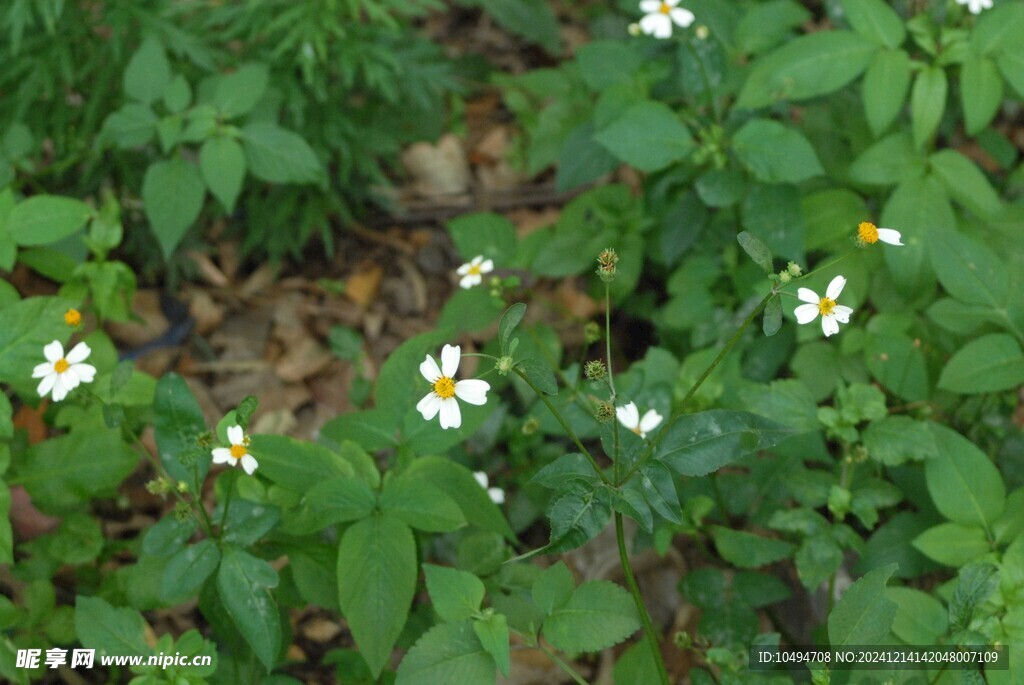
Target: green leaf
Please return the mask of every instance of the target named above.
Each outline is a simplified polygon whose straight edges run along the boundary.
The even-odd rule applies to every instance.
[[[656,683],[660,678],[658,667],[655,662],[649,646],[644,640],[628,647],[616,662],[613,671],[615,685],[635,685],[639,683]],[[690,671],[691,682],[696,683],[700,682],[693,676],[694,670]]]
[[[1001,333],[993,333],[971,341],[957,351],[944,367],[938,383],[940,388],[962,394],[973,394],[995,392],[1018,387],[1024,380],[1024,357],[1020,345],[1014,337]]]
[[[670,424],[664,431],[653,457],[684,476],[704,476],[750,453],[770,448],[792,433],[791,429],[753,414],[739,411],[712,410],[682,416]]]
[[[154,400],[154,429],[160,459],[162,464],[172,478],[189,483],[193,483],[191,464],[195,463],[196,480],[201,483],[210,467],[212,457],[199,444],[198,439],[207,429],[205,419],[197,401],[183,378],[176,374],[170,373],[163,376],[157,384]]]
[[[933,173],[941,182],[953,199],[975,214],[984,217],[992,217],[1002,211],[1002,204],[997,193],[980,169],[964,155],[952,149],[946,149],[933,154],[928,160]]]
[[[177,74],[163,91],[162,95],[164,103],[168,110],[173,113],[180,113],[186,109],[191,102],[192,96],[191,88],[184,76]]]
[[[532,598],[539,608],[547,615],[567,604],[575,588],[575,583],[571,572],[563,561],[558,561],[540,573],[532,585]]]
[[[431,532],[449,532],[466,525],[466,520],[457,504],[448,494],[419,478],[406,474],[402,474],[396,477],[386,479],[380,501],[381,510],[416,529]]]
[[[995,253],[985,245],[953,231],[934,230],[928,240],[929,252],[935,272],[946,291],[963,302],[981,305],[997,309],[1002,308],[1009,295],[1010,282],[1007,268]]]
[[[828,620],[829,643],[833,646],[880,644],[889,632],[895,618],[898,608],[897,604],[886,597],[887,590],[886,583],[897,568],[894,563],[866,574],[847,589],[830,614]]]
[[[982,327],[988,324],[996,324],[1004,321],[999,311],[995,309],[976,305],[971,305],[949,297],[945,297],[935,300],[926,311],[929,319],[943,328],[954,333],[964,336],[974,334]]]
[[[996,58],[996,62],[1003,77],[1006,81],[1016,92],[1019,97],[1024,97],[1024,47],[1017,47],[1016,49],[1003,51]]]
[[[224,118],[230,119],[249,113],[255,106],[265,92],[269,81],[269,74],[267,65],[256,63],[243,65],[234,72],[217,78],[215,87],[213,92],[212,103]]]
[[[737,240],[742,248],[752,260],[768,274],[773,273],[773,267],[772,254],[770,250],[762,241],[752,234],[747,231],[741,231],[737,236]]]
[[[122,441],[119,431],[95,430],[84,435],[74,433],[46,440],[32,446],[25,461],[18,469],[18,481],[30,494],[35,505],[47,512],[65,511],[88,501],[96,495],[113,493],[138,464],[139,455]]]
[[[758,3],[745,8],[736,27],[735,34],[736,47],[742,53],[756,53],[775,46],[791,35],[791,30],[803,24],[811,18],[811,14],[802,6],[791,0],[769,0],[771,1]]]
[[[794,185],[773,185],[754,183],[750,188],[741,206],[741,224],[748,231],[762,240],[775,255],[801,263],[805,262],[804,251],[804,226],[800,203],[800,194]]]
[[[575,56],[581,75],[589,88],[595,91],[602,91],[614,85],[625,83],[631,83],[644,61],[642,57],[622,41],[610,40],[596,40],[583,45],[576,51]]]
[[[926,169],[926,158],[913,148],[912,140],[906,133],[896,132],[878,141],[862,153],[854,160],[849,169],[850,179],[856,183],[876,185],[892,185],[921,177]]]
[[[928,490],[937,509],[949,520],[965,525],[978,525],[987,527],[1003,512],[1005,500],[1005,487],[999,472],[986,455],[973,444],[954,430],[935,424],[929,424],[938,448],[938,454],[925,462],[925,473]]]
[[[975,135],[988,126],[996,114],[1003,99],[1003,83],[995,62],[990,58],[977,56],[969,52],[961,70],[961,92],[966,132],[970,135]]]
[[[497,533],[512,541],[516,540],[515,535],[501,511],[475,479],[472,472],[464,466],[442,457],[429,456],[417,458],[403,474],[410,479],[421,479],[448,495],[460,508],[465,519],[477,527]]]
[[[886,47],[894,49],[898,47],[903,43],[906,33],[902,20],[896,12],[886,3],[881,0],[842,0],[842,4],[846,18],[857,33]]]
[[[432,685],[494,685],[496,678],[496,664],[483,646],[469,620],[438,625],[423,634],[407,653],[399,666],[395,685],[420,685],[428,683]]]
[[[132,102],[109,114],[104,121],[100,137],[102,141],[110,140],[113,144],[122,149],[129,149],[139,147],[149,142],[156,130],[157,118],[149,106]]]
[[[930,176],[902,182],[889,198],[882,211],[880,225],[887,227],[897,227],[902,233],[905,246],[898,249],[883,250],[884,259],[896,283],[907,290],[933,286],[934,281],[929,264],[936,265],[935,258],[928,260],[929,250],[938,240],[937,232],[946,229],[951,231],[956,225],[955,215],[946,193],[938,181]]]
[[[516,367],[522,371],[529,381],[535,385],[540,392],[550,395],[558,395],[558,389],[557,381],[553,372],[547,364],[532,358],[528,358],[517,362]]]
[[[911,118],[914,146],[920,151],[934,136],[945,110],[948,85],[945,72],[940,66],[930,66],[921,70],[915,78],[911,93]]]
[[[431,564],[422,565],[431,602],[435,610],[444,621],[456,621],[468,618],[479,612],[485,592],[483,582],[474,574],[452,568],[438,566]]]
[[[250,451],[259,463],[259,474],[277,484],[296,492],[305,493],[318,484],[335,477],[352,478],[355,472],[351,464],[338,454],[321,445],[278,435],[251,435]]]
[[[145,554],[156,556],[168,556],[177,553],[192,536],[197,528],[197,521],[191,517],[181,521],[173,516],[166,516],[146,531],[142,541],[142,549]]]
[[[793,39],[755,62],[739,95],[736,106],[740,108],[755,109],[767,106],[781,100],[799,101],[809,99],[838,90],[860,76],[879,47],[849,31],[833,30],[818,32]]]
[[[39,380],[30,378],[32,367],[44,361],[43,352],[44,346],[56,339],[65,342],[70,333],[62,317],[72,303],[61,298],[51,297],[30,297],[16,302],[0,309],[0,354],[0,379],[27,391],[35,390]]]
[[[164,90],[171,81],[171,69],[163,48],[159,40],[151,36],[144,40],[142,44],[132,57],[124,73],[123,87],[125,92],[128,96],[145,104],[149,104],[162,97]]]
[[[821,190],[803,195],[801,199],[801,208],[806,228],[806,247],[808,251],[836,245],[837,241],[847,240],[853,233],[857,224],[870,214],[867,205],[858,194],[846,189],[833,188]]]
[[[981,527],[974,525],[962,525],[954,523],[942,523],[926,530],[916,537],[913,542],[914,547],[931,559],[947,566],[960,567],[991,551],[985,531]]]
[[[551,526],[550,543],[540,551],[550,554],[572,550],[581,546],[601,532],[607,524],[611,514],[608,504],[592,492],[571,492],[552,501],[546,513]]]
[[[689,130],[681,123],[677,114],[662,102],[647,101],[633,105],[612,123],[595,135],[596,140],[622,161],[642,171],[651,172],[659,170],[674,162],[687,158],[693,148],[694,142]]]
[[[321,181],[324,173],[320,161],[308,143],[299,135],[281,128],[274,124],[262,123],[253,123],[244,127],[241,132],[248,167],[254,176],[272,183],[315,183]]]
[[[762,329],[766,337],[770,337],[774,335],[781,329],[782,321],[782,312],[781,297],[775,296],[768,301],[763,312]]]
[[[146,657],[152,654],[153,650],[146,642],[146,623],[141,614],[133,608],[117,608],[98,597],[77,596],[75,603],[75,630],[84,648],[97,650],[99,656],[139,656]]]
[[[279,610],[269,589],[278,585],[277,573],[267,562],[251,555],[233,545],[224,545],[222,552],[222,557],[217,576],[217,589],[222,603],[237,630],[245,639],[269,674],[276,663],[281,644],[281,630]]]
[[[734,135],[733,148],[742,163],[760,180],[767,183],[795,183],[825,174],[811,144],[799,131],[769,119],[751,119]]]
[[[883,419],[871,422],[861,435],[863,443],[871,459],[887,466],[897,466],[909,460],[922,461],[935,455],[937,451],[935,440],[926,423],[912,419],[906,416],[888,416]]]
[[[200,214],[205,194],[205,185],[197,167],[181,158],[177,157],[167,161],[155,162],[148,167],[143,180],[142,195],[145,212],[164,254],[165,259],[169,257]]]
[[[371,514],[377,503],[376,495],[364,480],[356,478],[333,478],[312,487],[304,497],[303,502],[311,513],[314,521],[311,525],[318,529],[334,524],[362,519]]]
[[[522,303],[515,303],[508,308],[503,315],[499,323],[499,344],[501,352],[503,356],[508,354],[508,343],[513,332],[522,320],[526,311],[526,305]]]
[[[241,190],[246,170],[245,156],[241,146],[233,139],[225,137],[213,137],[206,140],[201,147],[199,156],[200,168],[206,185],[228,213],[234,212],[235,203]]]
[[[161,595],[164,600],[169,602],[191,594],[200,588],[218,567],[221,559],[221,553],[216,541],[208,538],[193,545],[183,548],[171,557],[165,568],[161,583]]]
[[[1020,46],[1020,36],[1024,34],[1024,7],[1017,3],[1003,3],[982,13],[970,35],[970,46],[973,52],[980,55],[987,55],[994,54],[1002,50],[1009,50]]]
[[[491,614],[484,619],[474,622],[473,627],[483,647],[493,658],[500,672],[507,677],[510,672],[510,650],[509,631],[506,617],[502,614]]]
[[[741,200],[746,192],[746,183],[745,174],[737,169],[726,168],[722,170],[712,169],[703,173],[696,179],[694,187],[701,201],[709,207],[722,208],[733,206]]]
[[[892,633],[908,645],[927,645],[938,644],[941,637],[946,633],[948,626],[948,613],[945,607],[934,597],[919,590],[902,587],[888,587],[886,591],[886,597],[897,604],[898,608],[892,627]]]
[[[384,448],[397,446],[396,432],[397,428],[393,416],[379,409],[375,409],[340,414],[323,425],[320,432],[321,440],[327,440],[339,443],[345,440],[351,440],[367,450],[379,450]]]
[[[866,365],[874,378],[891,392],[909,401],[923,401],[929,396],[929,386],[926,361],[919,345],[907,336],[896,334],[869,334],[864,353]]]
[[[910,57],[904,50],[881,50],[874,57],[865,74],[862,86],[862,94],[866,118],[873,133],[877,136],[886,130],[894,121],[902,109],[910,86],[911,76]]]
[[[641,627],[632,598],[626,590],[608,581],[589,581],[579,586],[564,605],[554,610],[544,622],[542,631],[545,638],[558,649],[568,652],[596,652],[623,641]]]
[[[35,195],[15,205],[7,217],[6,228],[14,242],[23,246],[48,245],[56,242],[82,228],[94,212],[89,206],[80,201],[65,197],[46,195]]]
[[[345,533],[339,546],[337,571],[339,603],[357,644],[375,678],[379,676],[405,623],[416,588],[417,566],[415,542],[411,531],[405,523],[389,515],[376,515],[353,524]],[[405,658],[412,658],[415,646]]]
[[[462,215],[448,222],[447,229],[461,256],[467,261],[479,256],[492,259],[500,266],[509,262],[515,257],[516,249],[515,227],[510,220],[501,215],[489,212],[480,212]]]
[[[593,121],[586,121],[575,128],[568,136],[560,152],[557,165],[555,186],[558,191],[565,192],[591,183],[606,174],[613,172],[619,165],[618,159],[597,143],[594,137],[597,130]]]
[[[785,541],[773,538],[769,538],[743,531],[738,531],[720,526],[714,526],[711,531],[717,550],[724,560],[739,568],[758,568],[790,557],[795,550],[793,545]]]
[[[811,590],[818,588],[838,570],[843,561],[843,551],[828,533],[816,533],[806,538],[801,545],[795,556],[795,564],[800,581],[806,589]]]

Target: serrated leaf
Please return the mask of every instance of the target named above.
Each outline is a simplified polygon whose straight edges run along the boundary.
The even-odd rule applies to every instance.
[[[270,590],[278,584],[277,574],[267,562],[251,555],[232,545],[225,545],[222,550],[222,557],[217,576],[217,590],[222,603],[238,632],[244,637],[256,656],[269,673],[277,662],[281,639],[280,614]]]
[[[830,614],[828,620],[828,630],[830,645],[837,647],[853,644],[858,645],[880,644],[888,633],[896,615],[898,606],[886,596],[886,583],[896,569],[895,563],[867,573],[848,588]]]
[[[474,574],[456,569],[424,563],[422,567],[433,608],[444,621],[457,621],[471,617],[479,611],[485,592],[483,582]]]
[[[179,550],[168,562],[161,581],[161,597],[167,602],[190,594],[201,587],[217,568],[221,558],[220,550],[215,540],[207,539]]]
[[[907,461],[922,461],[936,454],[937,448],[935,441],[926,423],[912,419],[906,416],[888,416],[880,420],[871,422],[861,435],[865,447],[871,459],[887,466],[897,466]]]
[[[201,147],[199,156],[200,168],[206,185],[222,205],[227,213],[233,212],[238,195],[241,191],[246,169],[245,156],[241,146],[233,139],[225,137],[214,137],[206,140]]]
[[[474,526],[500,534],[510,541],[515,541],[516,537],[501,511],[490,498],[486,490],[480,487],[469,469],[446,458],[428,456],[417,458],[405,473],[407,477],[426,481],[445,493],[459,506],[466,521],[471,522]]]
[[[405,623],[415,591],[417,571],[416,548],[411,529],[403,522],[388,515],[376,515],[353,524],[345,533],[339,546],[337,571],[339,603],[362,654],[375,677],[379,676]],[[454,643],[442,650],[442,654],[454,647]],[[416,647],[405,658],[410,660]]]
[[[530,358],[517,362],[516,366],[539,391],[545,394],[552,395],[558,395],[558,387],[556,379],[553,372],[546,363]]]
[[[534,581],[531,592],[533,600],[545,614],[549,614],[566,604],[572,595],[575,588],[575,583],[571,572],[563,562],[558,561],[540,573]]]
[[[646,101],[632,106],[613,122],[595,135],[596,140],[622,161],[642,171],[651,172],[659,170],[672,163],[686,158],[693,148],[694,142],[689,130],[682,124],[677,114],[662,102]]]
[[[569,453],[558,458],[542,468],[532,477],[531,482],[550,489],[561,490],[571,483],[576,482],[586,486],[596,486],[600,479],[589,460],[582,453]]]
[[[739,531],[720,526],[714,526],[711,531],[716,548],[724,560],[740,568],[758,568],[792,556],[795,550],[792,544],[779,539],[765,537],[744,531]]]
[[[330,479],[312,487],[304,497],[303,501],[314,520],[309,525],[314,529],[319,529],[332,524],[359,520],[371,514],[377,503],[376,494],[363,479],[342,477]]]
[[[579,586],[565,605],[554,610],[544,622],[542,630],[544,636],[554,647],[567,652],[596,652],[623,641],[640,628],[640,622],[632,598],[626,590],[608,581],[589,581]]]
[[[607,503],[593,493],[570,492],[554,500],[550,505],[546,513],[551,526],[550,544],[540,551],[550,554],[571,550],[581,546],[596,536],[608,523],[611,513]]]
[[[664,431],[654,453],[654,457],[682,475],[691,476],[703,476],[752,452],[769,448],[792,433],[791,429],[759,416],[745,412],[721,410],[712,410],[683,416],[671,423]]]
[[[205,187],[197,166],[177,157],[167,161],[155,162],[148,167],[143,180],[142,195],[145,212],[166,259],[170,256],[201,212],[205,193]]]
[[[385,481],[384,489],[380,499],[380,507],[382,511],[403,521],[411,527],[428,532],[449,532],[466,525],[466,520],[457,504],[448,494],[417,477],[403,474]]]
[[[507,677],[510,672],[510,652],[509,631],[506,617],[501,614],[491,614],[486,618],[473,623],[474,630],[484,648],[494,660],[500,672]]]
[[[148,656],[154,652],[146,643],[146,622],[136,609],[115,607],[99,597],[77,596],[75,604],[75,626],[78,637],[84,647],[97,650],[100,655]]]
[[[260,475],[269,479],[273,482],[295,492],[305,493],[318,484],[335,477],[352,478],[355,473],[354,468],[340,455],[321,445],[278,435],[251,435],[250,451],[259,463]]]
[[[469,620],[438,625],[423,634],[406,654],[399,666],[395,685],[423,685],[427,683],[434,685],[493,685],[496,679],[496,664],[481,643]]]

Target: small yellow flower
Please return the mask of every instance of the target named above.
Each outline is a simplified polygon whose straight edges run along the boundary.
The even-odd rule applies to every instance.
[[[891,245],[902,246],[901,237],[900,232],[892,229],[876,227],[873,223],[867,222],[861,222],[858,227],[858,241],[863,244],[873,244],[881,241]]]
[[[82,323],[82,315],[76,308],[69,308],[64,315],[65,322],[68,326],[76,328]]]

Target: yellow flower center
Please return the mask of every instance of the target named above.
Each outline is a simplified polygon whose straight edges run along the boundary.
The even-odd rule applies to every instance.
[[[827,297],[822,297],[819,302],[818,308],[821,315],[826,316],[830,315],[836,307],[836,301]]]
[[[81,313],[77,310],[71,307],[64,315],[64,319],[67,325],[73,327],[77,327],[81,322]]]
[[[869,222],[860,222],[858,229],[859,239],[866,243],[872,244],[878,242],[878,230],[876,226]]]
[[[481,265],[477,264],[471,264],[468,271],[468,275],[481,275],[482,271],[481,270]]]
[[[639,426],[629,429],[635,434],[638,436],[643,437],[640,429]]]
[[[662,2],[660,7],[659,12],[666,15],[670,14],[671,8],[666,2]]]
[[[69,362],[66,359],[62,358],[54,363],[54,369],[58,374],[62,374],[67,371],[70,366]]]
[[[443,376],[434,383],[434,392],[442,399],[449,399],[455,395],[455,383],[453,379],[448,377]]]
[[[238,460],[247,455],[247,448],[243,445],[237,444],[231,446],[230,451],[232,458]]]

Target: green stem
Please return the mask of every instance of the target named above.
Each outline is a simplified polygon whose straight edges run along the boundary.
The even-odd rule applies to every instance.
[[[617,394],[615,386],[611,350],[610,319],[610,284],[605,281],[605,343],[607,378],[610,395],[609,399],[614,412],[617,402]],[[613,455],[612,453],[614,478],[616,485],[620,484],[619,475],[620,466],[619,429],[618,422],[614,416],[612,420],[613,444]]]
[[[572,666],[565,662],[552,651],[538,641],[535,646],[540,650],[579,685],[590,685]]]
[[[588,460],[604,484],[611,485],[610,481],[599,466],[594,458],[582,443],[579,438],[571,428],[557,409],[550,401],[544,393],[518,368],[513,368],[514,372],[529,386],[547,407],[559,423],[566,434],[576,445],[579,450]]]
[[[646,639],[659,674],[660,685],[669,685],[668,675],[660,651],[657,635],[645,606],[629,560],[628,553],[626,548],[622,514],[617,511],[614,515],[618,548],[625,579],[633,598],[642,623]]]

